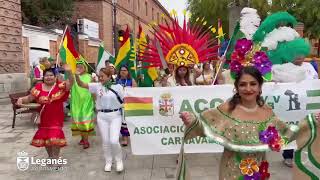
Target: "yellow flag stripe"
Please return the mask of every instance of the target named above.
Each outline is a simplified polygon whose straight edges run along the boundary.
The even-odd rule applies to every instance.
[[[128,38],[128,39],[124,44],[119,50],[116,60],[115,65],[116,68],[127,55],[130,50],[130,38]]]
[[[149,110],[153,109],[153,104],[149,104],[135,103],[130,103],[123,105],[125,106],[125,110]]]
[[[158,74],[156,68],[154,67],[148,69],[148,74],[152,80],[153,81],[154,81],[158,78]]]
[[[77,60],[70,51],[67,46],[68,43],[67,38],[64,38],[64,40],[63,45],[66,51],[66,62],[70,67],[73,74],[76,72],[76,62]]]

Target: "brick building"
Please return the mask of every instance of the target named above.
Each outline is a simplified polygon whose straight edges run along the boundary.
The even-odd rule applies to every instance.
[[[0,101],[8,96],[8,92],[24,90],[28,87],[28,82],[25,73],[27,66],[23,60],[22,45],[22,34],[21,7],[20,0],[7,0],[5,1],[0,1]]]
[[[147,34],[150,33],[149,30],[148,24],[152,22],[160,23],[163,22],[163,18],[167,18],[171,16],[162,5],[156,0],[117,0],[116,7],[116,19],[117,29],[125,29],[128,24],[133,34],[137,35],[139,25],[140,23],[143,29]],[[84,18],[97,22],[99,25],[99,38],[104,41],[105,48],[110,52],[113,52],[113,7],[112,0],[77,0],[75,3],[75,11],[74,20]]]

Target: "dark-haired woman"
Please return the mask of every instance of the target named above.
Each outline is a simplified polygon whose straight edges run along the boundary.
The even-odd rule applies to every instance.
[[[214,71],[211,67],[211,66],[210,62],[204,62],[202,66],[202,69],[196,74],[195,79],[195,84],[198,85],[211,85],[213,83],[214,75],[215,77]]]
[[[192,86],[192,83],[190,79],[190,71],[188,67],[184,66],[180,66],[175,70],[174,79],[175,77],[175,82],[177,86]]]
[[[108,68],[101,68],[99,72],[99,83],[87,83],[83,82],[80,78],[80,72],[76,72],[76,81],[79,86],[87,89],[96,96],[96,107],[98,111],[97,118],[97,122],[99,130],[101,135],[103,148],[104,152],[105,161],[105,165],[104,169],[107,173],[111,171],[112,164],[115,159],[116,171],[121,172],[124,168],[123,164],[122,151],[119,141],[120,132],[121,124],[122,119],[120,111],[123,105],[123,99],[124,95],[122,85],[114,85],[112,78],[112,73],[109,66]]]
[[[64,119],[63,102],[67,100],[68,98],[72,80],[68,81],[64,82],[57,81],[56,75],[53,69],[46,69],[43,73],[43,83],[39,83],[31,90],[31,94],[25,97],[19,98],[17,102],[18,105],[26,104],[35,101],[42,105],[39,109],[40,115],[40,123],[37,131],[32,140],[31,145],[38,147],[45,147],[47,151],[49,158],[59,158],[60,148],[66,146],[66,141],[63,130],[62,131]],[[70,68],[66,64],[65,69],[66,71],[70,72]],[[72,79],[72,76],[68,76]]]
[[[255,180],[262,179],[268,179],[270,175],[268,168],[269,164],[266,160],[266,152],[270,150],[279,151],[282,145],[291,141],[296,137],[304,137],[309,134],[304,134],[308,129],[308,123],[319,123],[319,118],[314,115],[309,116],[297,126],[288,126],[275,115],[270,107],[266,106],[261,98],[263,79],[261,73],[254,67],[249,66],[242,69],[239,73],[235,80],[235,94],[232,98],[215,109],[211,109],[204,111],[201,115],[201,120],[194,115],[188,112],[182,112],[181,117],[187,128],[185,131],[185,138],[189,139],[197,136],[210,137],[217,143],[225,147],[220,164],[220,168],[219,179],[251,179]],[[186,175],[185,166],[181,164],[178,170],[178,177],[182,177]],[[181,163],[185,163],[182,158]]]
[[[116,80],[116,84],[120,84],[123,88],[126,88],[137,87],[137,83],[135,81],[131,76],[129,70],[127,66],[121,66],[121,67]],[[120,131],[122,136],[121,145],[126,146],[128,145],[128,142],[130,134],[126,123],[124,120],[122,122],[121,129]]]

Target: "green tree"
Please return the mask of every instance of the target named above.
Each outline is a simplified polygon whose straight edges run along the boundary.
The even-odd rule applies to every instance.
[[[300,22],[304,23],[305,29],[304,28],[305,36],[312,38],[320,38],[320,1],[318,0],[296,0],[296,5],[292,9],[290,12],[290,8],[288,11],[293,14],[297,18],[298,22]]]
[[[21,1],[22,11],[22,15],[23,23],[28,24],[45,27],[53,28],[53,27],[57,28],[61,28],[70,23],[73,15],[73,10],[74,4],[73,0],[23,0]]]
[[[283,11],[287,11],[296,17],[297,21],[300,22],[304,23],[305,29],[304,28],[305,36],[312,38],[319,38],[320,36],[320,1],[318,0],[272,0],[272,3],[270,11],[271,12]]]
[[[190,19],[191,23],[196,23],[197,18],[204,18],[207,22],[207,26],[213,25],[213,26],[217,27],[218,22],[218,18],[220,18],[222,23],[222,26],[225,32],[227,32],[229,26],[228,23],[228,13],[228,4],[230,0],[221,0],[217,1],[207,0],[188,0],[188,9],[191,13],[191,17]]]
[[[280,11],[287,11],[297,18],[297,21],[304,23],[305,27],[305,35],[311,38],[320,38],[320,0],[272,0],[272,4],[268,4],[269,0],[205,0],[188,0],[188,9],[192,15],[190,19],[191,23],[195,23],[195,21],[198,17],[202,18],[203,16],[207,22],[208,20],[208,25],[217,25],[217,20],[219,17],[222,21],[224,32],[228,32],[228,5],[233,4],[242,7],[251,7],[257,9],[262,21],[268,14]]]
[[[191,17],[190,19],[191,23],[195,23],[197,18],[204,18],[208,22],[207,25],[208,26],[212,25],[216,27],[217,25],[218,18],[220,18],[222,22],[222,26],[224,30],[225,33],[227,33],[229,28],[229,19],[228,6],[237,5],[235,6],[245,7],[247,6],[252,7],[257,9],[259,14],[262,18],[267,16],[267,14],[270,8],[267,2],[269,0],[235,0],[237,1],[229,0],[188,0],[188,9],[191,13]]]

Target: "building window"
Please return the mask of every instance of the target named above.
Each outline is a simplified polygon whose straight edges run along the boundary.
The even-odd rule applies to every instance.
[[[148,3],[146,1],[145,4],[146,16],[148,16]]]
[[[160,21],[160,16],[158,11],[157,16],[157,22],[159,25]]]
[[[154,20],[154,8],[152,8],[152,20]]]

